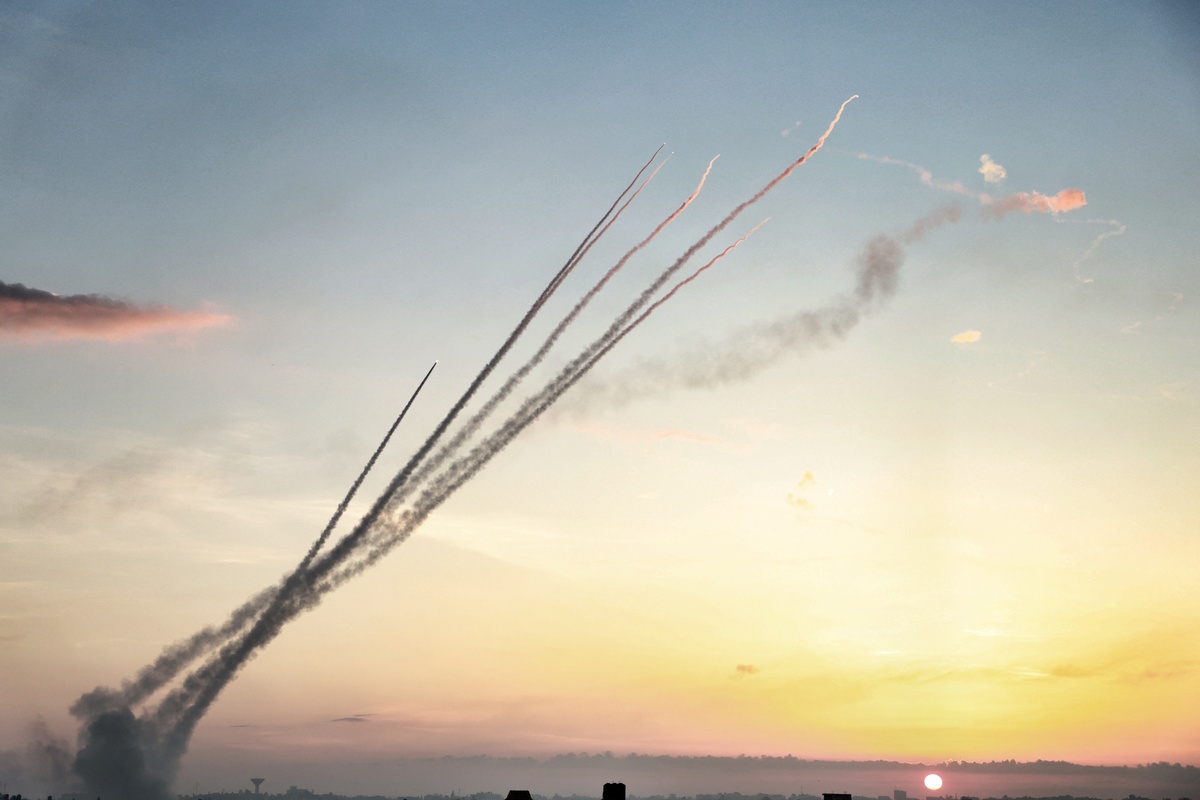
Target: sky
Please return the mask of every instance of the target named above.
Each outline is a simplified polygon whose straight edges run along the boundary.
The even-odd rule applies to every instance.
[[[353,759],[588,752],[916,760],[1064,759],[1089,764],[1200,763],[1200,588],[1200,275],[1194,225],[1200,217],[1200,14],[1185,4],[562,3],[40,3],[0,5],[0,685],[0,750],[21,751],[33,735],[76,742],[71,703],[94,686],[117,686],[171,644],[214,622],[297,564],[429,366],[439,364],[347,515],[352,524],[416,450],[657,146],[670,158],[562,285],[479,395],[486,399],[598,278],[688,198],[717,154],[697,199],[623,268],[516,393],[519,399],[549,380],[665,267],[815,144],[851,96],[823,147],[714,238],[678,278],[770,220],[648,318],[385,559],[294,621],[237,676],[196,728],[177,785],[215,781],[250,755],[311,770]]]

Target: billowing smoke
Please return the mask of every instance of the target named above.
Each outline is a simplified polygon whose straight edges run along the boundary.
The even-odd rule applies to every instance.
[[[881,307],[897,290],[900,269],[905,259],[905,248],[942,226],[959,221],[962,208],[951,203],[919,219],[899,235],[878,234],[866,242],[855,261],[855,280],[852,290],[826,304],[740,329],[720,342],[703,344],[673,358],[645,359],[613,375],[588,379],[576,392],[571,407],[577,409],[599,406],[619,406],[640,398],[670,390],[712,388],[751,379],[784,358],[831,345],[845,338],[864,317]]]
[[[105,797],[127,800],[168,800],[171,796],[169,789],[178,768],[178,760],[163,758],[157,734],[149,721],[136,718],[129,708],[121,708],[103,712],[88,721],[80,736],[81,746],[74,760],[73,769],[90,791]]]
[[[324,596],[357,575],[402,543],[436,508],[473,477],[657,308],[727,255],[751,234],[744,235],[658,296],[690,260],[748,209],[820,149],[842,116],[847,100],[816,144],[701,237],[657,277],[611,324],[541,388],[531,393],[506,420],[468,449],[467,444],[502,400],[510,395],[617,270],[686,209],[702,188],[708,169],[693,195],[609,270],[557,325],[532,358],[514,372],[450,440],[433,454],[440,440],[549,299],[626,206],[620,204],[658,154],[643,167],[549,283],[472,383],[353,529],[322,553],[321,549],[341,509],[293,571],[243,604],[221,625],[208,628],[171,647],[119,689],[99,687],[79,698],[71,711],[81,722],[79,749],[72,767],[92,792],[134,800],[164,799],[196,725],[230,680],[297,615],[316,607]],[[895,284],[882,263],[865,271],[857,292],[865,297],[892,290]],[[160,690],[168,690],[155,707],[147,701]],[[179,680],[179,676],[200,658],[204,661]],[[891,259],[882,244],[877,259]]]
[[[163,306],[140,306],[129,302],[95,294],[61,296],[51,292],[27,287],[22,284],[0,282],[0,341],[6,338],[29,342],[50,340],[91,339],[110,341],[124,341],[159,332],[192,330],[223,324],[229,321],[229,316],[209,311],[184,311]]]

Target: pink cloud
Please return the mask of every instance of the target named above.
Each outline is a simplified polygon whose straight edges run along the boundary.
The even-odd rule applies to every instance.
[[[185,311],[163,306],[142,306],[97,294],[65,296],[15,283],[0,282],[0,340],[13,339],[24,341],[61,341],[75,339],[89,339],[113,342],[130,340],[157,333],[189,331],[228,323],[230,318],[226,315],[210,311]]]
[[[1060,191],[1055,196],[1047,196],[1037,192],[1020,192],[994,200],[984,195],[983,199],[985,204],[984,215],[997,220],[1002,219],[1006,214],[1016,211],[1027,213],[1064,213],[1086,205],[1085,193],[1080,189],[1069,188]]]

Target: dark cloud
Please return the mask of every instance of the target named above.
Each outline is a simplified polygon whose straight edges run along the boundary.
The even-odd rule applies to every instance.
[[[25,342],[88,339],[111,341],[126,341],[150,334],[168,331],[189,331],[229,322],[228,316],[210,311],[185,311],[163,306],[142,306],[98,294],[60,295],[44,290],[27,287],[20,283],[7,283],[0,281],[0,341],[7,339]]]

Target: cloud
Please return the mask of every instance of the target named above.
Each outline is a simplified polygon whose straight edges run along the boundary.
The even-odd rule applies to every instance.
[[[989,154],[984,154],[980,156],[981,165],[978,171],[982,174],[986,183],[993,184],[1001,183],[1006,178],[1006,170],[1000,165],[992,160]]]
[[[798,494],[809,486],[815,483],[815,479],[811,471],[806,471],[803,475],[797,486],[797,493],[787,493],[786,502],[793,507],[807,510],[812,507],[812,503]]]
[[[1019,192],[996,200],[983,196],[985,217],[999,220],[1009,213],[1019,211],[1029,214],[1033,212],[1058,214],[1068,212],[1086,205],[1086,199],[1083,191],[1075,187],[1062,190],[1053,196],[1047,196],[1037,192]]]
[[[13,339],[24,341],[61,341],[73,339],[89,339],[113,342],[132,340],[146,335],[170,331],[187,331],[224,324],[231,319],[226,315],[209,311],[185,311],[163,306],[143,306],[97,294],[65,296],[15,283],[0,282],[0,340]]]
[[[735,668],[735,677],[741,677],[756,674],[761,671],[757,666],[750,664],[738,664]]]
[[[950,340],[951,342],[960,344],[973,343],[980,341],[981,337],[981,332],[976,330],[967,330],[954,335]]]
[[[977,199],[983,207],[982,215],[997,220],[1014,211],[1048,213],[1064,213],[1087,205],[1083,190],[1075,188],[1064,189],[1053,196],[1047,196],[1037,192],[1020,192],[997,199],[986,193],[976,193],[969,190],[959,181],[950,182],[936,181],[929,170],[917,164],[888,157],[876,156],[865,153],[857,153],[858,159],[905,167],[918,175],[923,185],[942,191]],[[979,169],[989,183],[997,182],[1005,177],[1004,169],[990,160],[990,156],[985,154],[980,158],[984,165]]]
[[[368,715],[354,715],[352,716],[338,718],[331,720],[332,722],[353,723],[364,723],[370,721],[365,717]]]

